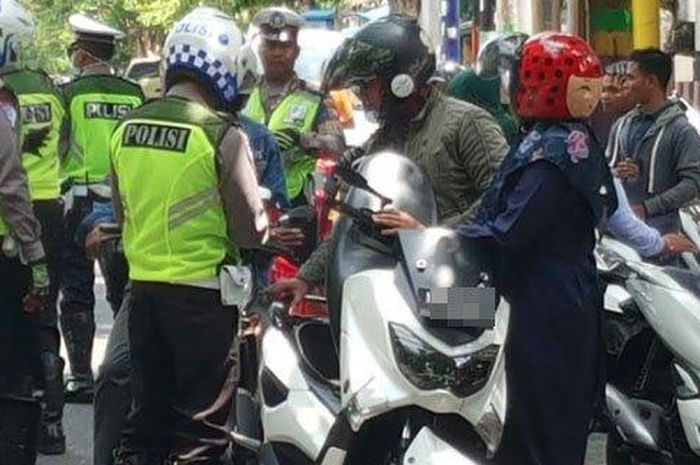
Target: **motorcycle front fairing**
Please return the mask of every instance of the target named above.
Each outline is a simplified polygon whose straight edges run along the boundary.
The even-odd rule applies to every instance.
[[[675,358],[673,370],[676,387],[676,402],[683,427],[690,447],[696,455],[700,455],[700,275],[692,271],[670,267],[663,268],[639,263],[629,265],[636,274],[628,280],[628,288],[649,324],[659,336],[666,347],[674,354]]]

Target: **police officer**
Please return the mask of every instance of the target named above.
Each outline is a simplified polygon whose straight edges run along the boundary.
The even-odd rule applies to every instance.
[[[319,151],[342,153],[344,146],[342,128],[332,112],[325,105],[322,95],[310,89],[294,72],[294,65],[300,53],[297,36],[304,19],[289,9],[276,7],[263,10],[253,17],[253,26],[258,28],[260,41],[259,52],[264,67],[264,75],[261,83],[253,92],[242,114],[268,126],[273,132],[284,155],[288,193],[291,201],[297,204],[303,202],[302,191],[308,176],[314,171],[315,157]]]
[[[28,177],[29,188],[35,214],[41,225],[43,247],[45,251],[52,285],[44,307],[31,316],[31,322],[38,328],[41,354],[41,370],[45,377],[44,404],[38,450],[46,454],[60,454],[65,452],[65,438],[62,431],[63,391],[62,379],[64,363],[59,354],[60,344],[57,316],[57,304],[61,248],[63,237],[63,205],[60,197],[59,176],[59,153],[65,146],[61,137],[61,129],[65,112],[62,96],[44,72],[19,67],[14,60],[17,56],[6,56],[0,74],[6,85],[17,97],[20,105],[22,144],[22,161]],[[20,22],[27,13],[12,1],[9,11],[17,14],[2,17],[10,23],[10,27],[20,27]],[[9,31],[3,27],[3,31],[6,35]]]
[[[36,440],[40,419],[40,408],[37,393],[42,386],[43,375],[36,372],[40,362],[40,347],[35,327],[31,322],[31,316],[42,308],[50,286],[48,270],[41,240],[39,223],[33,214],[26,174],[20,159],[18,126],[20,118],[19,101],[2,83],[0,87],[0,201],[0,241],[2,248],[0,255],[0,352],[0,464],[33,465],[36,460]],[[22,7],[13,1],[4,1],[0,13],[0,29],[4,32],[1,41],[0,67],[17,59],[18,40],[33,28],[33,20]]]
[[[73,63],[80,71],[80,76],[63,87],[70,123],[70,149],[61,169],[69,189],[66,196],[67,209],[61,311],[60,323],[67,349],[71,372],[65,386],[66,402],[90,402],[92,398],[93,378],[91,367],[92,346],[95,328],[94,317],[94,283],[93,262],[87,258],[83,244],[76,240],[75,231],[83,219],[93,208],[93,202],[109,202],[109,188],[106,183],[109,172],[109,139],[119,119],[141,104],[144,99],[142,91],[137,85],[115,76],[109,63],[115,52],[115,41],[125,34],[82,14],[74,14],[68,20],[77,38],[68,50]]]
[[[132,281],[128,329],[134,402],[129,424],[117,456],[116,464],[195,463],[205,465],[217,464],[228,443],[225,426],[236,384],[238,358],[234,338],[237,331],[237,311],[228,296],[225,275],[240,254],[240,248],[258,247],[267,237],[267,220],[259,194],[251,151],[233,115],[225,112],[236,101],[238,85],[237,55],[242,45],[242,36],[231,17],[214,8],[200,7],[192,11],[174,26],[164,44],[165,82],[166,96],[137,109],[118,126],[112,138],[113,198],[116,216],[123,227],[123,239]]]

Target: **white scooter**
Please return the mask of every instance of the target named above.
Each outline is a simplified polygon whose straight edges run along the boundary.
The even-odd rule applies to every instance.
[[[494,454],[499,446],[506,414],[506,390],[504,345],[509,318],[509,306],[502,301],[490,325],[471,320],[467,326],[439,315],[440,293],[452,288],[471,288],[493,312],[495,307],[494,291],[486,286],[487,279],[452,231],[437,228],[401,233],[397,240],[381,235],[371,219],[371,212],[380,210],[390,199],[394,207],[408,211],[425,224],[435,224],[436,206],[431,187],[417,166],[405,157],[385,152],[363,159],[357,172],[344,171],[344,179],[352,184],[346,203],[337,204],[343,214],[337,226],[342,234],[335,234],[327,290],[331,321],[321,319],[303,320],[290,317],[283,304],[273,307],[271,321],[262,338],[260,378],[261,416],[264,435],[258,456],[262,464],[375,465],[473,465]],[[256,445],[241,437],[236,444],[249,448]]]
[[[610,238],[604,237],[597,249],[598,267],[606,282],[604,331],[608,358],[606,396],[607,416],[612,427],[612,433],[604,437],[607,450],[601,463],[612,465],[644,463],[649,464],[700,465],[700,274],[686,269],[667,267],[663,268],[643,263],[639,256],[630,248]]]

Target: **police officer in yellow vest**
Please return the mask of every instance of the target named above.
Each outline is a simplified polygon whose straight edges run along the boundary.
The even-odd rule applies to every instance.
[[[235,341],[238,313],[230,293],[230,276],[240,256],[240,248],[256,248],[268,239],[267,218],[259,195],[252,153],[234,115],[226,112],[235,103],[239,84],[239,53],[244,39],[230,16],[214,8],[198,7],[175,24],[163,46],[166,96],[135,110],[115,130],[111,146],[113,202],[117,219],[123,226],[123,240],[132,282],[128,325],[133,396],[130,428],[126,431],[115,463],[135,465],[167,463],[217,465],[228,444],[225,426],[236,387],[238,358]]]
[[[36,441],[40,418],[39,389],[43,388],[43,376],[36,372],[40,362],[40,347],[37,330],[32,321],[43,305],[50,286],[46,259],[41,241],[40,224],[34,215],[25,171],[22,166],[18,128],[21,118],[20,106],[17,97],[0,81],[0,243],[2,247],[0,251],[0,464],[34,465],[36,458]],[[33,19],[22,6],[13,0],[3,0],[0,12],[0,69],[16,61],[19,47],[18,40],[30,36],[34,26]]]
[[[20,107],[20,124],[23,143],[21,149],[21,159],[27,174],[30,193],[35,215],[41,224],[42,240],[52,285],[44,306],[29,319],[38,331],[41,358],[37,372],[44,373],[43,419],[38,448],[42,453],[59,454],[65,452],[65,438],[62,431],[63,392],[62,377],[64,363],[59,354],[60,344],[57,316],[57,305],[59,274],[63,236],[63,205],[60,197],[59,178],[59,153],[64,147],[61,129],[65,113],[62,95],[43,71],[20,67],[13,57],[8,56],[0,70],[0,77],[4,80],[5,86],[17,96]],[[25,21],[26,11],[13,2],[3,5],[4,18],[9,22],[21,26],[29,23],[33,32],[34,21]],[[1,28],[5,35],[13,33],[11,29]]]
[[[93,309],[94,305],[94,283],[93,262],[86,257],[84,245],[75,240],[75,231],[82,220],[93,208],[93,202],[109,202],[109,143],[111,135],[119,120],[144,102],[143,94],[138,85],[115,76],[109,63],[115,52],[115,40],[124,37],[123,33],[82,14],[74,14],[68,20],[77,38],[68,51],[73,63],[80,72],[80,76],[63,87],[70,127],[70,148],[61,168],[67,188],[66,199],[66,230],[60,323],[67,349],[71,372],[66,384],[66,402],[88,402],[92,401],[93,377],[91,366],[92,345],[95,328]]]
[[[315,158],[320,151],[339,155],[345,149],[342,128],[336,117],[324,102],[323,95],[310,89],[304,81],[298,78],[293,69],[300,52],[297,40],[297,34],[303,23],[303,17],[288,9],[276,7],[263,10],[253,17],[253,26],[257,28],[260,41],[259,52],[264,68],[264,75],[261,83],[252,93],[243,112],[246,116],[266,125],[274,134],[283,153],[289,198],[294,203],[299,203],[307,177],[314,171]]]

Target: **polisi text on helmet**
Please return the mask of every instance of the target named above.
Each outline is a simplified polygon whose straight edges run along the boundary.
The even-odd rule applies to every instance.
[[[201,36],[202,37],[211,37],[211,32],[207,26],[203,24],[199,23],[193,23],[184,21],[179,23],[178,23],[175,29],[175,33],[187,33]]]

